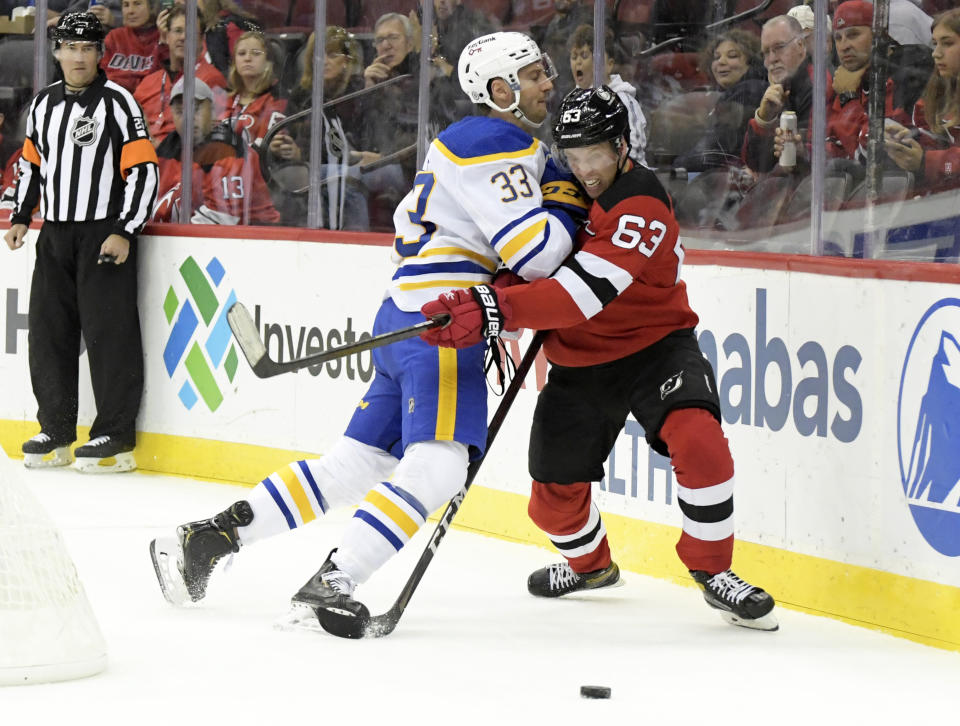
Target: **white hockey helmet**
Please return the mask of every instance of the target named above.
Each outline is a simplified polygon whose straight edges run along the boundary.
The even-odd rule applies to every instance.
[[[474,39],[463,49],[458,64],[458,74],[462,90],[473,103],[484,104],[496,110],[511,111],[522,117],[517,110],[520,99],[520,85],[518,73],[524,67],[541,60],[550,79],[556,76],[554,67],[550,59],[529,36],[519,32],[496,32]],[[502,109],[494,104],[489,94],[489,83],[496,78],[504,79],[514,92],[514,101],[510,107]]]

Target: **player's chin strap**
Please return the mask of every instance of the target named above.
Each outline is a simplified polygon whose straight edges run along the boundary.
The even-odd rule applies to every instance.
[[[543,126],[546,119],[540,122],[535,122],[530,120],[518,107],[512,110],[513,115],[517,118],[522,122],[532,127],[538,129]]]
[[[488,384],[495,395],[502,396],[506,386],[516,373],[516,364],[504,344],[501,336],[504,332],[504,316],[499,304],[495,290],[488,285],[479,285],[468,288],[481,309],[484,322],[482,332],[488,343],[484,361],[484,371]],[[489,373],[490,369],[495,367],[497,374],[497,384],[491,383]]]
[[[546,119],[539,122],[534,122],[527,117],[519,107],[520,97],[519,91],[514,89],[514,101],[509,107],[505,108],[499,107],[491,100],[486,101],[486,105],[497,111],[508,112],[512,113],[517,119],[533,128],[538,129],[545,123]]]

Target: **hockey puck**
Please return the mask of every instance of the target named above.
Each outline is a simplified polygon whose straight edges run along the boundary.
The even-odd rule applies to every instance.
[[[580,687],[580,696],[584,698],[595,699],[609,699],[611,696],[611,688],[603,686],[598,686],[584,685]]]

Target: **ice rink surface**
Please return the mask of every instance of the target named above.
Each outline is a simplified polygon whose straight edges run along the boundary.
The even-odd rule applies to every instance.
[[[286,612],[289,598],[322,563],[349,513],[343,513],[241,551],[227,572],[218,572],[202,605],[177,610],[163,601],[148,556],[148,541],[187,520],[209,517],[245,495],[246,488],[147,474],[84,476],[69,470],[23,471],[16,460],[18,472],[62,530],[108,644],[110,664],[102,675],[80,681],[0,689],[0,724],[174,724],[178,726],[334,724],[609,724],[860,724],[955,723],[960,715],[960,655],[780,607],[780,632],[764,633],[729,626],[706,606],[698,591],[627,572],[625,587],[557,601],[531,598],[524,587],[528,572],[557,559],[546,550],[455,530],[446,538],[396,631],[387,638],[350,641],[319,633],[275,631],[272,623]],[[389,607],[426,541],[425,531],[356,594],[377,614]],[[585,700],[578,695],[580,684],[611,686],[611,700]]]

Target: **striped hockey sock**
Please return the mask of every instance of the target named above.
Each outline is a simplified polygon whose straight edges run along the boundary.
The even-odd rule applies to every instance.
[[[334,563],[341,569],[349,573],[359,583],[364,582],[393,555],[403,547],[425,522],[429,512],[419,499],[400,487],[383,481],[373,488],[367,495],[348,524],[337,552],[333,556]]]

